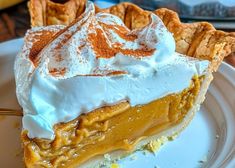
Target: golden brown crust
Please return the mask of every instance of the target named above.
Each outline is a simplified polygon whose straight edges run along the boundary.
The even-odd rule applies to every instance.
[[[235,51],[235,38],[234,34],[216,30],[212,25],[206,22],[202,22],[186,24],[181,22],[176,12],[165,8],[161,8],[154,11],[151,11],[160,17],[167,28],[174,36],[176,43],[176,51],[183,54],[201,59],[205,59],[212,62],[211,66],[213,71],[217,70],[217,69],[224,57],[230,54]],[[140,28],[148,24],[150,20],[149,16],[150,12],[143,10],[135,5],[130,3],[121,3],[110,8],[102,10],[97,10],[100,11],[110,13],[119,16],[130,29]]]
[[[103,12],[112,14],[117,16],[122,19],[126,26],[131,29],[135,29],[140,28],[145,26],[149,23],[150,19],[149,14],[151,13],[148,11],[146,11],[140,8],[133,4],[125,2],[126,3],[121,3],[106,9],[97,9],[96,13],[97,12]]]
[[[164,8],[153,11],[153,12],[160,17],[170,32],[173,33],[176,43],[176,50],[181,53],[201,59],[206,59],[212,62],[211,67],[215,71],[225,56],[235,51],[235,39],[234,34],[218,31],[210,24],[205,22],[188,24],[181,23],[177,14],[170,10]],[[69,1],[64,4],[58,4],[45,0],[31,0],[29,4],[29,10],[30,8],[32,26],[38,26],[56,24],[62,24],[67,25],[84,11],[85,5],[85,0],[81,0],[79,6],[79,0],[73,0]],[[149,16],[151,12],[142,10],[142,9],[130,3],[122,3],[107,9],[100,9],[96,7],[96,12],[107,12],[116,15],[121,18],[126,25],[131,29],[140,28],[148,24],[150,20]],[[23,132],[22,137],[25,149],[25,161],[29,167],[36,162],[41,157],[34,151],[29,151],[34,149],[33,143],[40,144],[36,139],[32,141]],[[210,80],[204,80],[208,83],[203,93],[199,95],[199,100],[194,105],[198,107],[204,97],[205,93],[210,82]],[[87,117],[94,120],[99,119],[97,114],[93,113],[89,113]],[[80,116],[81,124],[87,122],[87,118]],[[53,143],[51,147],[54,148],[58,147],[58,143]],[[71,4],[66,6],[69,2],[78,8],[70,8]],[[123,108],[129,107],[128,103],[123,103]],[[34,11],[36,3],[41,7]],[[55,138],[59,139],[62,135],[57,134]],[[65,124],[61,129],[66,129]],[[67,12],[70,10],[71,14]],[[115,106],[111,107],[115,109]]]
[[[173,33],[176,43],[176,51],[183,54],[201,59],[205,59],[212,62],[211,66],[213,71],[217,70],[217,69],[224,57],[234,52],[235,52],[235,35],[232,33],[225,33],[225,32],[216,30],[212,25],[206,22],[192,23],[189,24],[181,23],[179,18],[176,12],[170,10],[165,8],[161,8],[154,11],[151,11],[160,17],[166,26],[169,31]],[[86,0],[70,0],[64,4],[60,4],[47,0],[31,0],[29,4],[29,8],[31,16],[31,22],[32,26],[39,26],[46,25],[59,24],[68,25],[78,16],[84,11]],[[121,18],[128,28],[129,27],[131,29],[140,28],[148,24],[150,20],[150,11],[146,11],[133,4],[125,2],[106,9],[100,9],[96,7],[96,12],[105,12],[113,14]]]
[[[81,15],[85,9],[85,5],[86,1],[84,0],[69,0],[64,3],[58,3],[48,0],[30,0],[28,4],[29,9],[31,18],[31,24],[34,28],[36,26],[51,25],[58,24],[63,25],[67,25],[73,21],[76,17]]]
[[[45,21],[44,16],[45,18],[46,1],[44,0],[32,0],[28,2],[28,6],[30,14],[31,20],[31,26],[41,26],[45,25]]]
[[[183,54],[201,59],[206,59],[212,62],[212,66],[213,70],[217,69],[224,57],[230,54],[235,51],[235,38],[232,34],[221,31],[216,30],[212,25],[206,22],[202,22],[186,24],[181,22],[180,21],[178,16],[176,12],[163,8],[154,11],[154,13],[158,15],[162,20],[166,26],[169,31],[173,33],[176,43],[176,51]]]

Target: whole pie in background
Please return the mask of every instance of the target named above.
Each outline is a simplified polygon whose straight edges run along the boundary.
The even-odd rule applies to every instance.
[[[187,126],[202,103],[209,85],[213,77],[212,73],[217,70],[224,57],[235,51],[235,39],[230,34],[215,30],[213,26],[206,22],[187,24],[181,23],[176,13],[164,8],[153,11],[146,11],[130,3],[121,3],[107,9],[100,9],[91,2],[73,0],[60,3],[43,0],[31,0],[29,4],[32,27],[26,34],[23,48],[16,58],[15,67],[15,72],[18,100],[24,111],[23,122],[22,141],[24,149],[24,159],[26,167],[89,167],[102,165],[104,161],[103,155],[110,154],[111,162],[138,149],[147,148],[154,151],[157,146],[157,142],[166,140],[176,136]]]

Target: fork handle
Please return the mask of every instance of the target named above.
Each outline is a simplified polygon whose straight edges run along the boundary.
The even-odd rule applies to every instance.
[[[17,109],[19,110],[14,109],[0,108],[0,116],[23,116],[23,114],[22,109]]]

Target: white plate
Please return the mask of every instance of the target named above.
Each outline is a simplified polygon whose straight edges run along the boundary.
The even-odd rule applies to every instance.
[[[207,94],[206,99],[200,111],[196,115],[191,123],[181,134],[177,139],[164,145],[156,155],[140,151],[127,158],[123,159],[119,162],[121,168],[143,168],[141,167],[150,168],[156,167],[167,168],[186,168],[209,167],[235,167],[235,69],[223,62],[218,72],[214,74],[214,80],[211,85]],[[20,117],[6,117],[0,119],[0,168],[19,168],[23,167],[22,158],[22,152],[20,142]],[[22,45],[22,38],[4,43],[0,44],[0,107],[19,108],[15,95],[15,87],[13,69],[14,57]]]

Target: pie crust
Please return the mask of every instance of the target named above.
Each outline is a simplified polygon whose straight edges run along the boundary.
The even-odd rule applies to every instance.
[[[221,31],[215,29],[211,24],[207,22],[187,23],[181,23],[177,13],[171,10],[165,8],[161,8],[154,11],[146,11],[131,3],[124,2],[111,7],[106,9],[101,9],[96,7],[97,12],[104,12],[112,14],[120,17],[128,28],[133,29],[143,27],[149,23],[149,14],[152,12],[159,16],[162,20],[167,28],[174,36],[176,43],[176,51],[180,53],[185,55],[208,60],[212,63],[211,67],[215,72],[223,59],[225,57],[234,52],[235,52],[235,37],[233,33],[228,33]],[[31,0],[28,5],[31,17],[31,24],[33,27],[38,26],[42,26],[60,24],[67,25],[70,23],[83,12],[85,8],[86,0],[69,0],[63,4],[53,2],[49,0]],[[72,3],[76,4],[76,10],[72,9]],[[55,8],[57,12],[50,12]],[[70,15],[67,14],[69,10]]]
[[[184,115],[177,122],[166,129],[162,129],[155,134],[152,134],[139,140],[129,151],[128,149],[122,150],[116,147],[114,151],[108,151],[112,160],[119,158],[134,150],[139,149],[159,138],[164,137],[169,138],[176,135],[188,125],[195,113],[199,108],[205,97],[206,92],[212,79],[212,72],[217,70],[224,57],[235,51],[235,38],[232,34],[217,30],[210,24],[205,22],[186,24],[180,22],[178,15],[174,12],[164,8],[151,11],[160,17],[169,31],[173,34],[176,42],[176,51],[185,55],[204,60],[209,60],[211,63],[206,75],[203,77],[198,77],[201,81],[197,93],[192,94],[191,90],[186,92],[194,96],[193,102]],[[42,154],[44,148],[49,150],[63,144],[59,139],[61,131],[66,130],[79,130],[79,126],[78,121],[81,121],[81,118],[89,118],[93,120],[102,116],[100,112],[101,109],[106,113],[115,114],[115,115],[130,108],[129,102],[125,102],[112,106],[95,110],[68,123],[62,124],[58,124],[54,127],[56,131],[56,138],[54,141],[50,141],[42,139],[31,139],[27,137],[27,132],[23,130],[22,137],[26,167],[39,167],[42,162],[42,157],[46,158],[48,156]],[[29,8],[31,16],[31,22],[32,26],[42,26],[58,24],[68,25],[73,21],[84,11],[86,0],[70,0],[62,4],[53,2],[48,0],[31,0],[29,3]],[[126,25],[131,29],[141,28],[149,23],[149,19],[150,11],[146,11],[130,3],[121,3],[110,8],[104,9],[96,8],[96,12],[105,12],[113,14],[121,18]],[[87,161],[86,159],[80,167],[92,167],[105,160],[102,155],[97,155]],[[32,52],[36,55],[40,52],[50,39],[54,37],[56,34],[50,33],[48,38],[42,40],[45,42],[39,44]],[[57,158],[50,160],[51,164],[46,167],[63,167],[62,161],[64,158],[60,156],[61,160]],[[65,167],[76,167],[76,158],[74,163],[71,158],[65,158],[71,161],[69,166],[64,163]],[[52,149],[48,154],[53,154]]]

